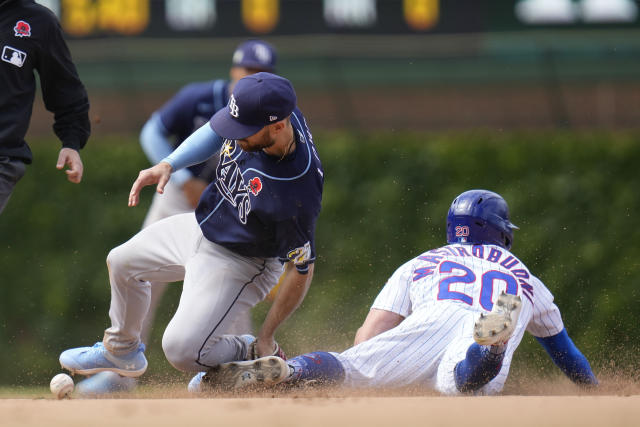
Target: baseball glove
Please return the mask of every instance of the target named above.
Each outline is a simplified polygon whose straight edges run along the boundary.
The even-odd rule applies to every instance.
[[[257,338],[249,346],[247,352],[246,360],[254,360],[260,357],[257,352]],[[271,356],[276,356],[281,358],[287,361],[287,358],[284,352],[281,348],[277,342],[275,344],[275,348]]]

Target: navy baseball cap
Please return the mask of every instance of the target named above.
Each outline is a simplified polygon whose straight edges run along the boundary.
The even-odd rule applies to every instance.
[[[273,72],[275,68],[276,60],[276,53],[274,48],[269,44],[260,40],[249,40],[239,45],[236,49],[233,55],[232,62],[233,66],[237,66],[264,71]]]
[[[297,98],[292,85],[287,79],[267,72],[260,72],[243,78],[238,81],[233,90],[227,106],[214,114],[210,121],[211,126],[216,133],[225,139],[242,139],[255,134],[267,125],[274,123],[288,117],[296,106]]]

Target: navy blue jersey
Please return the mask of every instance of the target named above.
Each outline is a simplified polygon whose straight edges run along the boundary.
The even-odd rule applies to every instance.
[[[211,81],[192,83],[185,86],[158,111],[162,123],[165,128],[166,134],[175,136],[178,145],[209,120],[214,113],[226,106],[229,97],[228,90],[229,82],[224,80],[215,80]],[[211,182],[215,177],[215,168],[217,161],[211,163],[205,162],[189,167],[193,175]]]
[[[300,272],[307,272],[309,263],[315,260],[314,236],[316,221],[320,211],[323,185],[323,169],[303,114],[296,108],[290,116],[296,142],[296,150],[282,159],[260,151],[251,153],[243,151],[235,140],[226,140],[220,152],[220,159],[216,172],[216,180],[207,187],[196,209],[196,217],[206,238],[244,256],[259,257],[277,257],[283,262],[292,261]]]
[[[29,125],[36,89],[35,70],[39,77],[43,100],[46,109],[54,113],[54,132],[62,142],[62,146],[78,150],[84,147],[90,134],[89,103],[86,91],[78,76],[59,23],[54,14],[49,9],[30,0],[0,0],[0,155],[30,163],[33,155],[24,139]]]

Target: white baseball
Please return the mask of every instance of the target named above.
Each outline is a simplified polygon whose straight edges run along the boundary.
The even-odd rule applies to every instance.
[[[50,389],[53,395],[60,399],[70,396],[74,389],[74,384],[73,379],[68,375],[63,373],[59,373],[53,377],[50,383]]]

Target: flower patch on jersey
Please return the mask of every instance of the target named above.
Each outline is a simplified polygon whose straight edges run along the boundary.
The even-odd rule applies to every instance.
[[[262,188],[262,183],[259,177],[255,177],[250,180],[249,185],[250,190],[253,195],[256,196],[259,194]]]
[[[296,265],[303,265],[307,263],[311,258],[311,253],[310,242],[308,241],[301,247],[295,249],[287,253],[287,258],[290,260]]]
[[[2,61],[9,63],[18,67],[22,67],[26,59],[27,55],[26,53],[10,46],[4,46],[1,57]]]
[[[31,35],[31,29],[30,24],[25,21],[21,20],[18,20],[14,28],[15,36],[18,37],[30,37]]]

